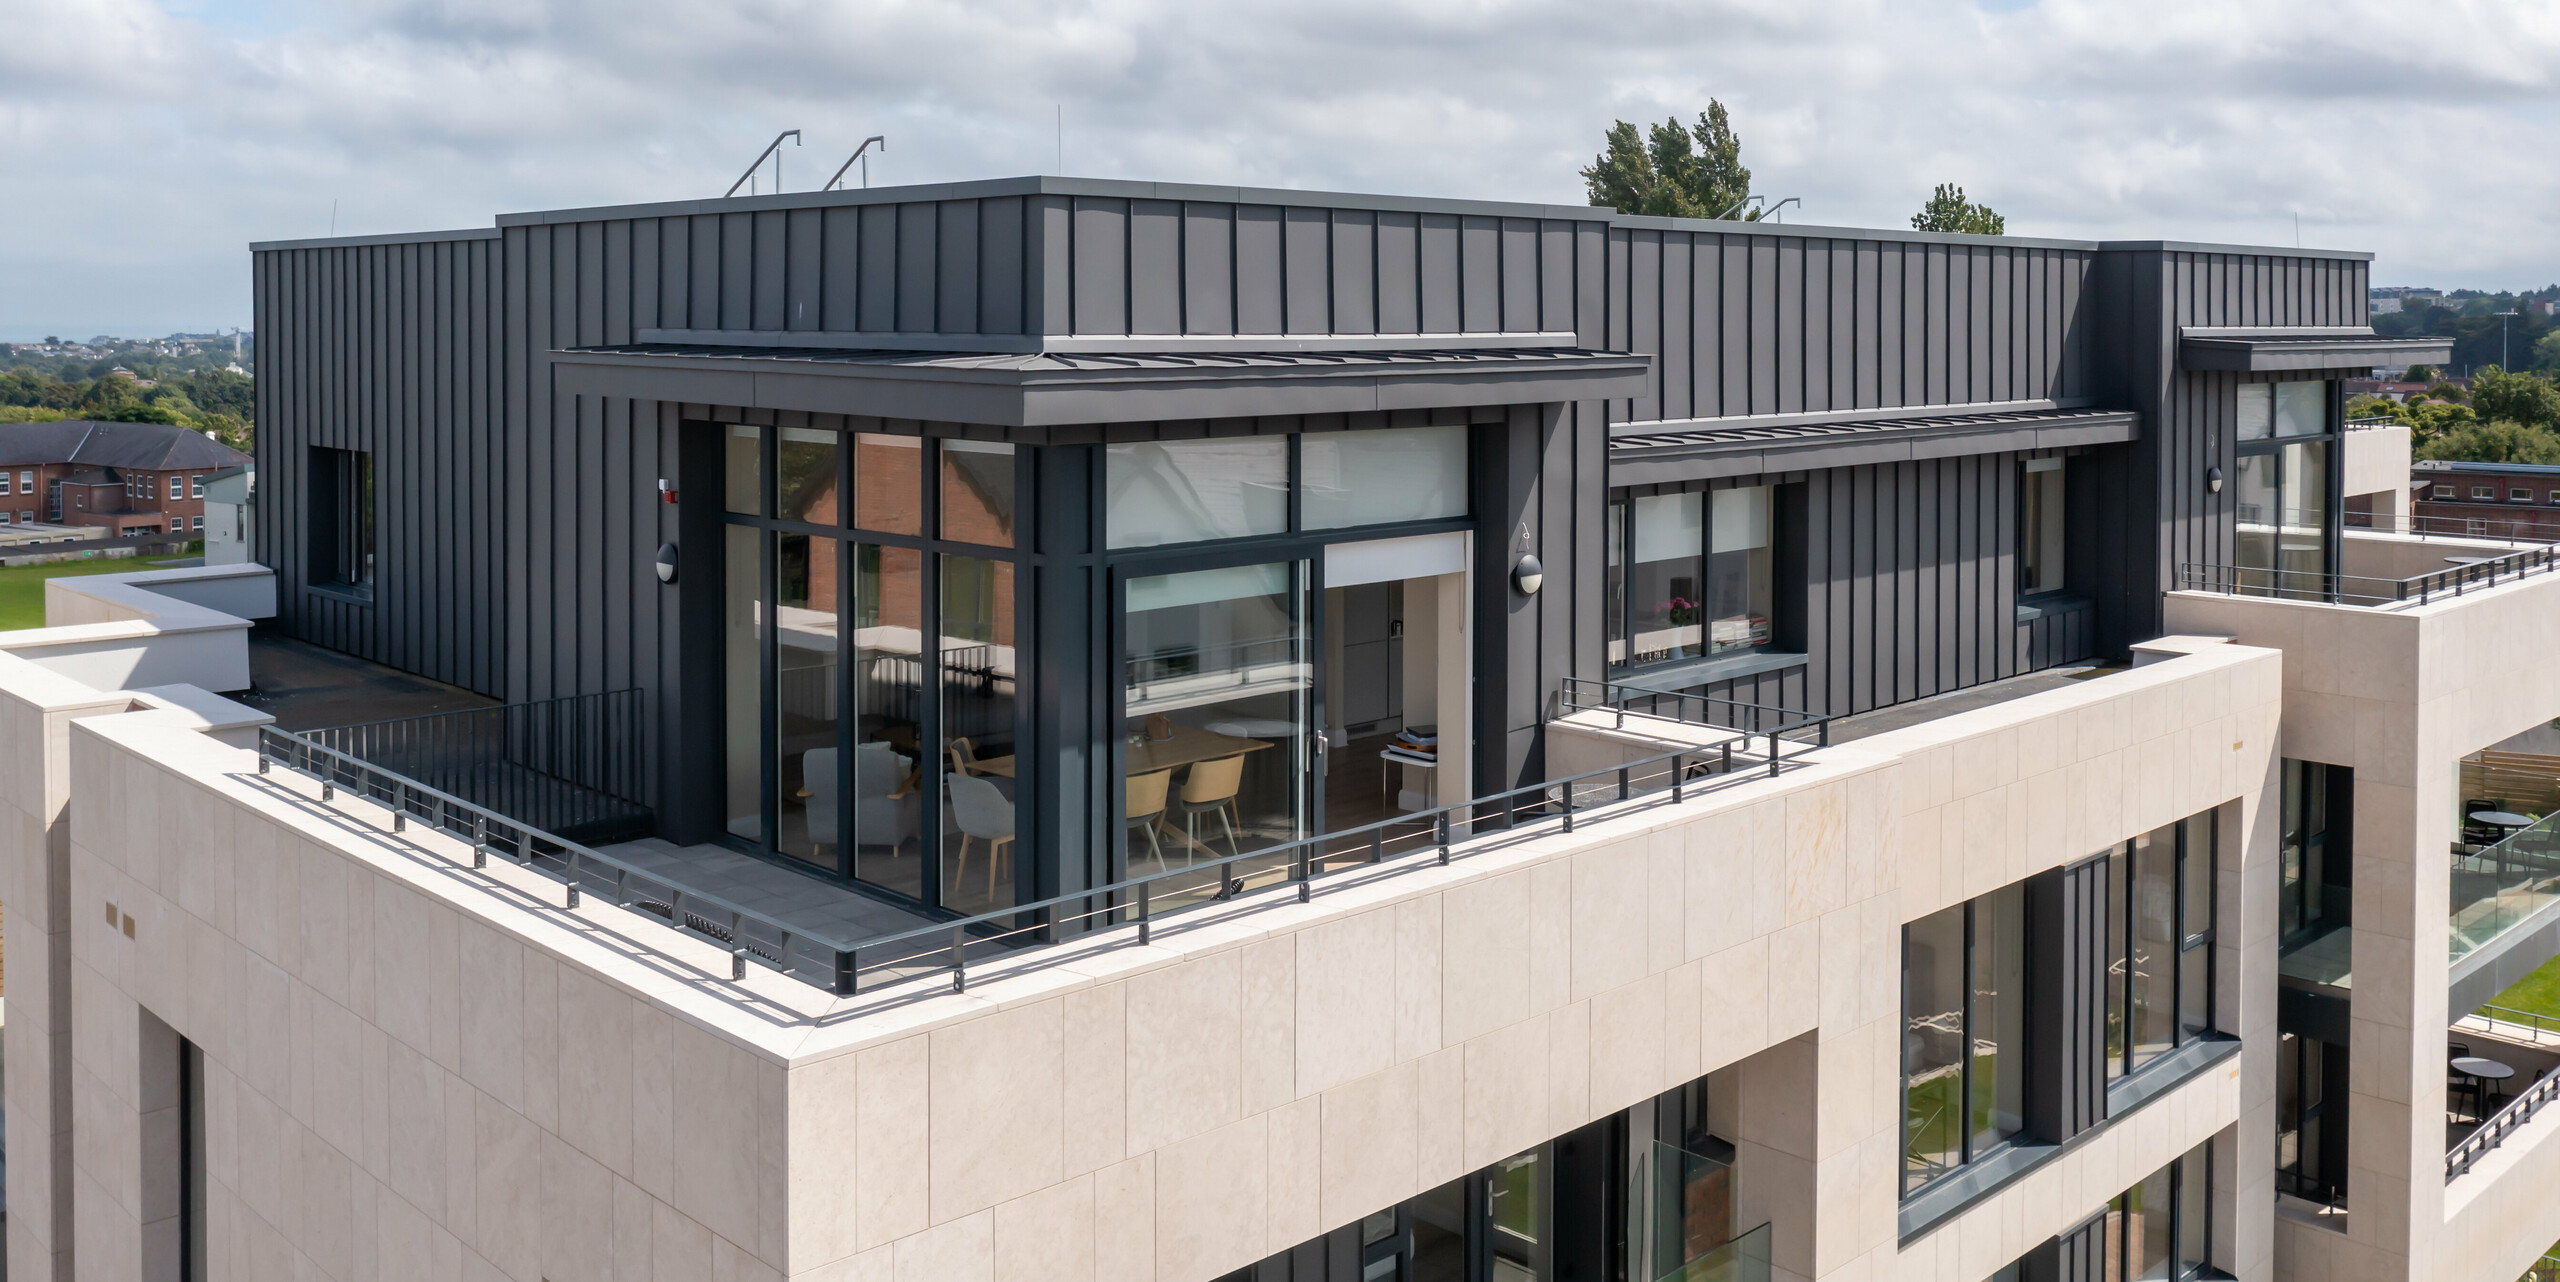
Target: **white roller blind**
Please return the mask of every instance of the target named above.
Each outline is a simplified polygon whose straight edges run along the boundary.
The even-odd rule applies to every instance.
[[[1126,610],[1131,613],[1254,597],[1280,596],[1288,590],[1288,566],[1283,562],[1135,578],[1128,581]]]
[[[1635,523],[1632,559],[1637,563],[1703,556],[1704,494],[1691,492],[1635,498],[1633,504]]]
[[[1770,491],[1766,486],[1714,491],[1711,550],[1720,553],[1763,547],[1769,544],[1769,511]]]

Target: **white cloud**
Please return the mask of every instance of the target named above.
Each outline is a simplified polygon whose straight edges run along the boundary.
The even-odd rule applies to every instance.
[[[2378,3],[2048,0],[2016,9],[1944,0],[1725,0],[1721,3],[1530,4],[1499,0],[985,1],[365,0],[0,0],[0,159],[12,199],[0,202],[0,335],[247,323],[247,241],[326,232],[354,233],[486,224],[495,212],[717,194],[776,129],[807,131],[784,165],[792,186],[814,185],[867,133],[890,136],[875,182],[934,181],[1054,170],[1053,104],[1066,106],[1066,169],[1073,174],[1580,202],[1578,176],[1610,120],[1693,116],[1711,94],[1728,104],[1762,191],[1802,197],[1808,222],[1898,225],[1938,181],[1958,181],[2027,233],[2291,242],[2297,215],[2305,242],[2376,250],[2378,281],[2522,285],[2560,279],[2548,218],[2560,181],[2545,148],[2560,92],[2560,11],[2521,0],[2426,7]]]

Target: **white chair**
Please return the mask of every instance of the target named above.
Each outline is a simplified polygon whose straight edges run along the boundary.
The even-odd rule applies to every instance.
[[[912,792],[900,795],[913,771],[913,759],[897,752],[887,742],[871,741],[856,745],[853,790],[858,841],[862,846],[898,849],[916,833],[916,807]]]
[[[835,845],[839,839],[839,816],[836,792],[836,768],[838,753],[836,748],[815,748],[804,753],[801,760],[801,788],[804,799],[808,834],[813,856],[823,858],[827,847]]]
[[[993,898],[1000,866],[1010,869],[1012,844],[1015,838],[1015,808],[991,780],[950,771],[945,777],[951,816],[963,834],[953,873],[954,887],[965,874],[972,839],[988,842],[988,896]]]

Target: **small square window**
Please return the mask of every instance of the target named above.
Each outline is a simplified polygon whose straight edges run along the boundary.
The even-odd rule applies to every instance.
[[[2437,499],[2450,500],[2456,497],[2455,487],[2449,484],[2437,484],[2432,487],[2432,497]]]
[[[2495,488],[2490,486],[2472,486],[2470,492],[2470,497],[2475,500],[2495,500]]]
[[[172,475],[168,478],[168,501],[179,501],[184,497],[183,478],[177,475]]]
[[[2510,501],[2519,502],[2531,502],[2533,495],[2531,489],[2513,488],[2510,492]]]
[[[10,494],[9,481],[5,473],[0,473],[0,495]]]
[[[204,496],[204,477],[200,475],[189,477],[190,483],[190,498],[201,500]]]

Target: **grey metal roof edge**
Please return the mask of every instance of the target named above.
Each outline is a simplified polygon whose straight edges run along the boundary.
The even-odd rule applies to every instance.
[[[349,248],[386,245],[432,243],[499,239],[502,232],[495,226],[487,228],[476,228],[353,236],[289,239],[251,242],[248,247],[252,253],[313,248]]]
[[[2129,410],[2059,411],[2056,417],[2023,416],[1987,423],[1917,424],[1888,431],[1865,433],[1848,431],[1792,437],[1743,437],[1704,441],[1668,440],[1648,445],[1641,439],[1617,438],[1609,443],[1614,450],[1641,451],[1629,455],[1630,459],[1665,459],[1732,454],[1792,455],[1885,442],[1958,441],[1971,437],[2036,436],[2059,430],[2084,435],[2094,431],[2108,432],[2139,427],[2140,414]],[[2039,445],[2083,442],[2043,442]]]
[[[1610,438],[1668,435],[1707,431],[1821,425],[1867,421],[1892,422],[1934,418],[1976,417],[1981,415],[2071,411],[2099,407],[2098,397],[2071,397],[1995,402],[1978,402],[1789,413],[1664,420],[1644,420],[1610,424]]]
[[[922,353],[1035,355],[1054,353],[1116,355],[1200,353],[1259,353],[1572,348],[1580,337],[1569,331],[1344,335],[1144,335],[977,334],[870,331],[769,331],[645,328],[635,331],[634,343],[788,349],[807,348],[865,351],[901,350]]]
[[[1257,383],[1291,379],[1327,379],[1449,377],[1477,373],[1490,377],[1512,377],[1525,370],[1570,376],[1591,373],[1649,374],[1652,358],[1641,354],[1538,349],[1523,352],[1519,363],[1418,361],[1400,364],[1382,361],[1245,366],[1072,367],[1028,368],[1018,364],[962,365],[924,362],[898,363],[793,358],[743,350],[735,354],[636,350],[629,348],[568,348],[548,352],[555,364],[754,373],[787,372],[802,376],[991,384],[1031,388],[1056,384],[1090,385],[1117,382],[1160,384],[1175,382]],[[989,353],[998,358],[1023,354]]]
[[[1607,220],[1614,226],[1650,230],[1666,230],[1804,239],[1832,239],[2064,249],[2094,252],[2102,247],[2101,242],[2078,239],[1934,232],[1911,229],[1872,228],[1623,214],[1611,212]]]
[[[2371,261],[2375,255],[2369,251],[2358,251],[2166,240],[2120,240],[2098,242],[2098,248],[2110,252],[2168,252],[2233,254],[2263,257],[2302,258],[2359,261]]]
[[[1026,175],[1011,177],[820,192],[809,191],[745,197],[707,198],[500,214],[495,221],[499,228],[611,219],[1018,196],[1051,195],[1278,205],[1311,205],[1395,212],[1428,212],[1600,221],[1618,216],[1610,207],[1220,185]]]
[[[2379,335],[2370,325],[2357,326],[2182,326],[2177,329],[2180,339],[2228,339],[2261,340],[2296,338],[2358,338],[2391,337]]]

